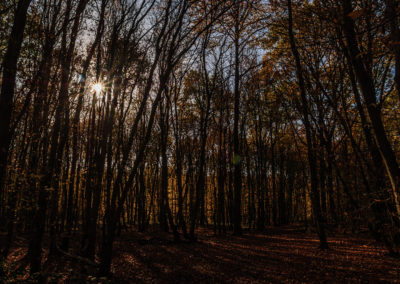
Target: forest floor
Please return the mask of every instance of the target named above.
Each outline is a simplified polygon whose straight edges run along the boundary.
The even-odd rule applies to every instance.
[[[115,243],[111,277],[107,280],[100,281],[88,275],[94,274],[90,267],[66,256],[46,260],[44,271],[48,279],[54,279],[54,283],[84,283],[88,282],[97,283],[101,282],[112,283],[400,283],[400,260],[387,255],[384,247],[373,240],[365,233],[356,235],[335,234],[329,237],[329,250],[318,250],[318,240],[314,233],[305,233],[301,226],[283,226],[285,227],[269,228],[263,233],[245,233],[241,236],[215,236],[212,230],[202,229],[198,231],[198,241],[193,243],[184,242],[174,243],[171,235],[154,231],[150,233],[139,233],[133,230],[122,233]],[[14,266],[26,251],[23,239],[19,237],[8,259],[10,268]],[[26,272],[17,278],[22,280]]]

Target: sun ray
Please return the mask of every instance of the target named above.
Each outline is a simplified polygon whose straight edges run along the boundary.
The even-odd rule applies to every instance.
[[[91,89],[93,93],[94,91],[96,94],[97,95],[101,93],[104,87],[103,86],[100,82],[95,83],[93,84]]]

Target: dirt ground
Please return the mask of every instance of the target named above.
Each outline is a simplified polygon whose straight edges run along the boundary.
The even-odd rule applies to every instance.
[[[139,233],[133,230],[125,232],[116,240],[112,268],[112,275],[108,280],[97,279],[88,275],[94,275],[94,270],[79,261],[63,256],[45,260],[44,269],[49,283],[85,283],[89,282],[124,283],[400,283],[400,260],[386,255],[385,248],[364,234],[356,236],[343,235],[329,236],[330,250],[318,250],[318,240],[314,233],[306,233],[299,227],[289,226],[287,227],[269,228],[263,233],[246,233],[242,236],[215,236],[212,230],[203,229],[198,232],[198,241],[193,243],[186,242],[174,243],[171,235],[159,232]],[[8,259],[11,271],[16,268],[19,260],[26,250],[21,239],[15,246]],[[20,271],[19,281],[26,279],[27,271]]]

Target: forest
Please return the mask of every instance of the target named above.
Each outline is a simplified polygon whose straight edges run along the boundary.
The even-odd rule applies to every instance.
[[[219,283],[366,283],[400,283],[400,0],[21,0],[1,0],[0,9],[0,283]]]

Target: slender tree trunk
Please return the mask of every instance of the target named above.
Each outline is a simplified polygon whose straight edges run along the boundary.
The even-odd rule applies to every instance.
[[[4,213],[3,211],[6,207],[4,201],[5,181],[6,181],[9,150],[12,138],[11,119],[14,106],[13,104],[16,80],[17,64],[20,54],[25,27],[28,8],[32,0],[20,0],[17,5],[16,11],[14,17],[14,21],[7,47],[2,64],[2,68],[3,72],[2,77],[2,83],[0,97],[0,177],[0,208],[1,206],[0,214]],[[0,221],[4,217],[0,215]]]
[[[167,111],[164,111],[164,107],[161,102],[160,111],[160,118],[159,122],[161,131],[160,134],[161,169],[161,175],[160,198],[160,214],[159,216],[161,229],[168,233],[169,228],[168,225],[168,213],[167,206],[170,206],[167,204],[168,196],[168,165],[167,150],[168,132],[167,119],[168,121],[167,115]]]
[[[270,132],[271,146],[271,150],[270,148],[271,154],[271,173],[272,193],[272,222],[275,227],[278,223],[278,220],[277,215],[278,217],[277,208],[277,198],[276,177],[276,166],[275,147],[275,143],[273,140],[273,131],[272,122],[271,125]]]
[[[242,233],[241,221],[242,221],[241,197],[242,191],[242,156],[239,138],[239,130],[240,108],[240,67],[240,44],[239,46],[240,28],[240,14],[239,10],[240,2],[238,2],[237,6],[234,7],[237,9],[237,14],[235,18],[234,35],[234,105],[234,116],[233,139],[233,154],[234,176],[234,225],[234,235],[241,235]]]
[[[354,20],[349,15],[353,10],[351,1],[347,0],[343,0],[343,11],[344,15],[343,20],[343,30],[347,43],[347,47],[350,57],[350,62],[353,68],[359,84],[374,131],[374,137],[377,142],[384,164],[392,186],[393,201],[396,209],[397,219],[400,215],[400,199],[399,195],[400,179],[400,171],[393,148],[388,139],[382,120],[380,107],[378,105],[376,99],[376,93],[373,79],[368,71],[357,43],[355,31]]]
[[[288,30],[290,43],[292,52],[295,59],[297,79],[300,90],[303,116],[303,121],[306,133],[307,146],[308,150],[308,161],[310,169],[311,187],[311,195],[313,214],[314,214],[317,230],[320,241],[320,248],[324,249],[328,247],[323,220],[320,207],[318,186],[318,182],[316,161],[312,139],[311,126],[309,115],[306,91],[303,75],[303,71],[298,50],[297,49],[293,32],[293,21],[291,0],[287,0],[289,17],[288,21]]]
[[[391,48],[394,55],[395,67],[395,73],[394,80],[399,98],[400,100],[400,39],[399,16],[399,6],[400,4],[398,0],[386,0],[386,12],[390,27]]]

